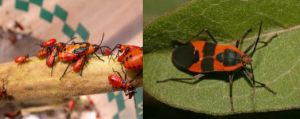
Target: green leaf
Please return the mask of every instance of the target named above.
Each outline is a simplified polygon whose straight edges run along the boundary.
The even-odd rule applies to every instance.
[[[300,66],[300,35],[300,19],[300,5],[298,1],[294,0],[289,1],[273,0],[245,0],[241,1],[233,0],[222,1],[218,0],[192,0],[178,9],[152,22],[144,28],[144,49],[146,53],[144,60],[144,89],[157,99],[171,106],[191,111],[217,115],[224,115],[240,113],[274,111],[291,109],[300,107],[300,82],[299,78]],[[230,109],[228,73],[223,73],[206,76],[204,80],[191,84],[175,81],[170,81],[162,83],[156,83],[156,81],[171,78],[189,78],[191,76],[178,70],[173,65],[171,59],[173,48],[171,44],[171,39],[179,39],[188,40],[194,35],[203,29],[209,29],[219,42],[221,44],[233,43],[237,39],[249,28],[253,28],[253,31],[242,45],[244,49],[250,45],[256,37],[258,30],[260,20],[264,21],[261,40],[263,41],[278,33],[278,36],[268,45],[259,49],[253,57],[254,72],[256,80],[267,84],[273,90],[278,94],[274,95],[262,87],[256,87],[255,102],[252,101],[253,95],[251,85],[241,71],[237,71],[233,85],[233,101],[235,110],[233,113]],[[188,83],[194,81],[184,81]],[[263,45],[260,42],[259,47]]]

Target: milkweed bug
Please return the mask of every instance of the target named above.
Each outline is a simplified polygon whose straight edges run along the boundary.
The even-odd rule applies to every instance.
[[[42,43],[38,44],[35,45],[38,45],[43,48],[55,45],[56,41],[56,39],[50,39]]]
[[[124,91],[126,96],[130,96],[129,97],[130,100],[134,95],[136,92],[136,91],[133,85],[129,84],[132,82],[136,79],[137,76],[133,79],[131,81],[127,82],[127,75],[124,71],[122,66],[122,70],[125,75],[125,79],[123,78],[122,77],[119,72],[118,72],[113,69],[113,72],[117,73],[119,75],[110,75],[109,74],[108,79],[110,83],[115,88],[122,88]]]
[[[70,45],[62,49],[62,50],[59,54],[59,59],[63,61],[69,61],[69,63],[63,74],[60,78],[61,81],[61,79],[65,74],[67,70],[71,64],[72,62],[76,61],[82,57],[85,56],[89,55],[94,54],[96,55],[98,59],[104,61],[104,60],[99,57],[96,53],[96,51],[100,50],[103,55],[105,55],[104,54],[101,48],[107,48],[111,49],[107,46],[101,46],[102,42],[103,42],[104,36],[105,34],[103,33],[102,39],[99,45],[93,44],[91,44],[87,42],[76,43],[74,42]],[[76,67],[76,71],[78,68],[79,67]],[[82,72],[81,70],[81,74],[82,76]],[[84,62],[80,62],[83,63],[84,65]],[[78,63],[80,63],[79,61]]]
[[[26,61],[28,61],[26,60],[30,57],[29,56],[28,54],[25,55],[16,57],[15,59],[15,63],[24,63]]]
[[[85,63],[87,59],[86,60],[87,56],[83,56],[78,60],[76,61],[73,67],[73,69],[76,73],[77,72],[80,70],[80,76],[82,76],[82,72],[83,68],[85,65]]]
[[[234,111],[232,93],[232,87],[233,83],[234,71],[241,69],[246,76],[248,80],[252,80],[253,96],[253,102],[255,98],[255,82],[261,85],[274,94],[277,94],[268,87],[264,84],[255,80],[252,65],[252,59],[251,59],[255,52],[259,39],[261,33],[262,25],[262,21],[259,28],[258,35],[256,41],[251,44],[243,53],[239,48],[240,41],[242,41],[252,29],[247,30],[242,37],[236,41],[236,46],[219,44],[218,43],[213,36],[209,31],[205,29],[203,30],[195,36],[190,39],[189,42],[178,41],[174,42],[180,45],[173,51],[172,58],[173,65],[182,71],[186,72],[197,73],[192,79],[200,79],[205,74],[213,72],[229,72],[230,92],[230,98],[231,110]],[[206,32],[211,39],[212,39],[214,43],[207,42],[203,41],[190,42],[195,38],[199,36],[202,32]],[[157,83],[164,82],[168,80],[157,81]],[[245,66],[250,64],[250,70]],[[189,79],[177,79],[180,80],[191,80]],[[253,49],[249,55],[248,52]],[[175,79],[170,79],[173,80]]]

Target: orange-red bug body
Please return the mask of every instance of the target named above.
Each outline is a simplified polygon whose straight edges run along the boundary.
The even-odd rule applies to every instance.
[[[46,55],[47,57],[47,48],[44,48],[38,52],[37,55],[38,58],[44,58]],[[48,53],[49,56],[51,54],[49,53]]]
[[[72,111],[75,105],[75,101],[72,99],[71,99],[68,104],[68,109],[69,107],[70,111]]]
[[[3,116],[10,118],[8,119],[16,119],[16,117],[18,117],[21,113],[20,109],[19,111],[9,112],[11,113],[7,113]]]
[[[79,60],[76,61],[73,67],[73,69],[76,73],[77,72],[83,67],[86,60],[86,56],[82,56]]]
[[[113,87],[117,88],[121,88],[125,91],[125,95],[129,95],[129,99],[131,99],[131,98],[136,92],[134,88],[130,83],[125,80],[127,79],[121,79],[123,78],[117,75],[109,75],[108,79],[110,83],[110,85],[111,83]]]
[[[63,61],[71,61],[78,60],[81,56],[88,55],[92,54],[93,53],[99,49],[100,48],[99,46],[88,43],[84,43],[80,44],[77,44],[68,46],[63,49],[59,55],[59,59],[61,59]]]
[[[45,47],[47,47],[55,45],[56,41],[56,39],[50,39],[40,44],[40,46],[44,48]]]
[[[27,55],[21,56],[16,57],[15,59],[15,63],[24,63],[29,57],[28,53]]]
[[[110,49],[106,48],[104,51],[105,56],[106,55],[110,55],[111,51]]]
[[[57,57],[58,51],[57,47],[55,48],[53,48],[51,54],[47,59],[46,63],[48,67],[52,67],[55,60],[56,55]]]
[[[137,48],[139,49],[135,49],[129,50],[131,51],[127,53],[121,61],[121,62],[126,69],[142,69],[143,67],[143,52],[142,48]]]
[[[216,44],[203,41],[195,41],[197,42],[193,42],[192,45],[195,49],[195,51],[199,57],[200,60],[194,63],[189,67],[189,71],[200,73],[213,72],[224,71],[226,72],[233,71],[242,67],[243,67],[244,64],[242,63],[240,59],[245,58],[251,58],[248,56],[249,57],[244,57],[245,55],[245,53],[244,53],[234,46],[230,45]],[[225,62],[220,58],[225,54],[229,54],[226,52],[229,52],[233,54],[238,58],[236,62],[230,63]],[[214,53],[211,52],[211,53],[208,51],[214,51]],[[211,64],[206,62],[210,62],[211,60]],[[198,51],[200,52],[196,52],[196,51]],[[239,63],[238,61],[239,59]]]
[[[108,80],[109,78],[110,85],[111,83],[114,87],[119,88],[124,88],[125,90],[125,88],[126,84],[125,86],[126,82],[125,80],[123,83],[123,79],[120,77],[116,75],[109,75]]]

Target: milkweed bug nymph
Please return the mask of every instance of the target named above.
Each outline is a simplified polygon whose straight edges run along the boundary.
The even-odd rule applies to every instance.
[[[24,63],[26,61],[28,61],[26,60],[30,57],[29,56],[28,54],[25,55],[16,57],[15,59],[15,63],[19,63],[17,64],[21,63]]]
[[[128,82],[127,81],[127,75],[124,71],[122,66],[122,71],[125,75],[125,79],[121,76],[119,72],[118,72],[113,69],[113,72],[117,73],[119,75],[109,75],[108,79],[110,83],[115,88],[121,88],[124,90],[126,97],[128,94],[130,100],[133,97],[136,92],[135,88],[134,87],[131,83],[132,82],[135,80],[137,76],[135,76],[135,78]]]
[[[235,46],[226,44],[219,44],[213,36],[209,31],[205,29],[203,30],[195,36],[191,38],[188,42],[179,41],[173,42],[180,45],[173,51],[172,56],[172,62],[174,66],[182,71],[187,72],[196,73],[193,79],[200,79],[205,74],[215,72],[225,72],[229,73],[230,93],[230,97],[231,111],[234,111],[233,102],[232,92],[233,80],[235,73],[234,71],[241,69],[247,78],[251,82],[252,79],[253,97],[253,102],[255,98],[255,82],[261,85],[274,94],[277,94],[263,83],[256,81],[254,77],[254,74],[251,62],[252,62],[252,58],[257,48],[257,44],[258,44],[261,32],[262,26],[262,21],[259,28],[258,36],[256,40],[243,52],[239,49],[239,45],[252,29],[247,30],[241,38],[237,40]],[[204,41],[200,41],[190,42],[201,34],[205,31],[213,41],[213,43],[208,42]],[[167,79],[165,80],[157,81],[157,83],[161,82],[165,82],[171,79]],[[184,79],[176,79],[179,80],[191,80],[186,78]],[[250,69],[246,68],[246,65],[250,65]],[[269,42],[265,42],[265,45],[271,41],[271,39],[267,41]],[[252,49],[252,52],[248,52]]]

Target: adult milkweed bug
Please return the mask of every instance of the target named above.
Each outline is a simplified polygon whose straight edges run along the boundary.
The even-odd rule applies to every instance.
[[[172,59],[173,65],[182,71],[186,72],[197,73],[192,79],[200,79],[205,74],[213,72],[229,72],[230,92],[230,98],[231,110],[234,111],[233,105],[232,92],[233,79],[234,75],[234,71],[241,69],[248,79],[252,80],[253,96],[253,102],[255,98],[255,83],[261,84],[263,86],[269,91],[275,94],[277,93],[273,91],[268,87],[264,84],[255,80],[252,66],[251,61],[252,63],[252,57],[255,53],[258,42],[260,42],[259,39],[261,33],[262,25],[262,21],[259,28],[258,36],[255,42],[254,42],[243,52],[239,49],[239,45],[242,40],[246,37],[248,33],[252,31],[252,29],[247,30],[242,37],[236,41],[236,46],[219,44],[218,43],[213,36],[209,31],[205,29],[192,38],[187,42],[178,41],[174,42],[180,45],[173,51],[172,55]],[[190,42],[201,34],[205,31],[213,41],[214,43],[207,42],[203,41]],[[250,70],[246,68],[246,65],[250,65]],[[157,83],[164,82],[168,80],[157,81]],[[248,56],[248,52],[253,49],[251,53]],[[177,79],[180,80],[188,80],[186,79]],[[272,40],[268,40],[269,42]],[[170,79],[173,80],[175,79]]]
[[[131,81],[127,82],[127,75],[124,71],[122,66],[122,70],[125,75],[125,79],[123,78],[122,77],[119,72],[118,72],[113,69],[113,72],[117,73],[119,75],[110,75],[109,74],[108,79],[110,83],[115,88],[122,88],[124,91],[126,96],[130,96],[129,97],[130,100],[134,95],[136,92],[136,91],[133,85],[129,84],[132,82],[136,79],[137,76],[133,79]]]
[[[28,54],[25,55],[16,57],[15,59],[15,63],[24,63],[26,61],[28,61],[26,60],[30,57],[29,56]]]

